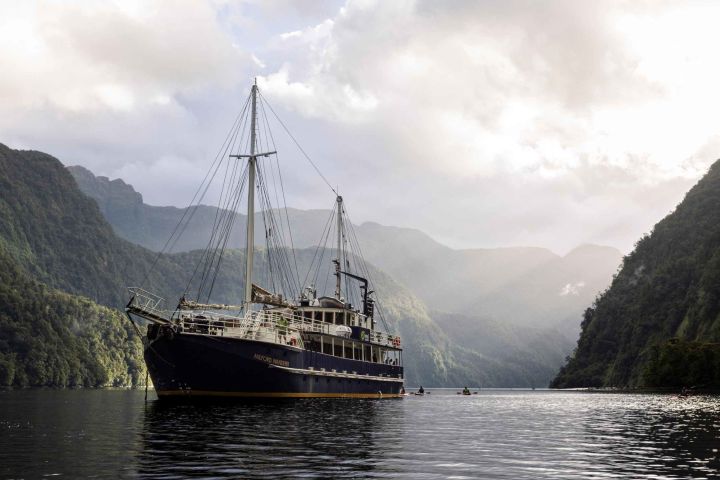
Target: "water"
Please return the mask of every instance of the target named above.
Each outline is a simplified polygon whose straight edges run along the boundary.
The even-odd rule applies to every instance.
[[[145,405],[141,391],[0,391],[0,478],[39,478],[44,476],[114,478],[287,478],[510,478],[716,478],[720,463],[720,396],[679,398],[667,395],[597,394],[566,392],[493,391],[462,397],[451,391],[434,390],[430,396],[388,400],[336,400],[322,399],[167,406],[152,400]]]

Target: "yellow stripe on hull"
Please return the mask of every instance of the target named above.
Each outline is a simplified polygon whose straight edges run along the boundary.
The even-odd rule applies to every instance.
[[[401,398],[402,394],[380,393],[315,393],[271,392],[234,392],[212,391],[188,390],[164,390],[156,392],[159,397],[179,397],[227,397],[250,398]]]

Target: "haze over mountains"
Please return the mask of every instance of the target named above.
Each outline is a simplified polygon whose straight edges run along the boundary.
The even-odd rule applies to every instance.
[[[435,322],[454,344],[465,347],[493,360],[508,363],[524,357],[536,370],[528,384],[542,386],[550,379],[572,348],[577,337],[582,312],[609,283],[623,257],[617,249],[584,244],[562,257],[545,248],[525,247],[456,250],[440,244],[419,230],[388,226],[367,222],[354,227],[366,259],[413,292],[426,306]],[[180,208],[151,206],[144,203],[141,195],[120,179],[110,181],[107,177],[97,177],[84,167],[67,167],[84,193],[96,200],[102,213],[119,236],[152,250],[161,250],[184,211]],[[327,210],[307,210],[287,209],[292,230],[295,248],[315,247],[331,212]],[[216,207],[200,206],[182,237],[170,251],[178,252],[204,248],[211,230]],[[230,247],[244,248],[245,216],[238,213]],[[259,213],[256,222],[256,240],[262,244],[265,235]]]
[[[562,257],[545,248],[521,247],[455,250],[441,244],[419,230],[367,222],[355,227],[366,260],[379,267],[407,287],[433,310],[472,316],[489,316],[516,324],[541,326],[560,325],[571,328],[570,337],[578,333],[580,313],[609,283],[621,262],[622,254],[615,248],[583,244]],[[106,177],[97,177],[81,166],[68,167],[83,192],[97,201],[101,211],[119,236],[154,251],[160,251],[183,214],[184,209],[143,204],[142,195],[120,179],[110,180]],[[331,210],[300,210],[288,208],[295,248],[305,248],[317,245]],[[181,238],[168,251],[179,252],[205,248],[217,207],[201,205]],[[238,214],[228,248],[244,248],[245,215]],[[263,245],[264,235],[261,214],[256,214],[256,242]]]
[[[5,278],[0,294],[0,384],[12,386],[91,386],[136,384],[144,380],[138,340],[119,309],[126,303],[128,285],[145,285],[171,301],[188,289],[187,282],[203,251],[168,253],[155,263],[156,253],[118,237],[102,214],[97,202],[81,192],[72,176],[55,157],[39,152],[12,150],[0,144],[0,258]],[[495,386],[545,386],[573,343],[555,329],[519,326],[503,319],[484,317],[458,320],[455,316],[429,310],[408,288],[371,264],[369,268],[390,330],[402,334],[407,385],[454,386],[460,385]],[[238,303],[243,289],[243,249],[228,250],[219,273],[212,300],[227,303]],[[299,270],[307,269],[316,248],[295,249]],[[266,285],[264,255],[256,256],[255,272],[258,282]]]

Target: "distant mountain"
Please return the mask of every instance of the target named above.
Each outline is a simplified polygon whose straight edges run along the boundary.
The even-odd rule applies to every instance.
[[[641,238],[630,255],[625,257],[621,269],[611,285],[585,313],[580,337],[575,352],[553,382],[554,387],[667,387],[694,386],[720,388],[720,161],[717,161],[698,184],[691,189],[677,208],[654,227],[652,233]]]
[[[411,291],[434,312],[430,315],[436,322],[423,320],[426,332],[432,332],[455,357],[463,357],[463,361],[448,360],[424,368],[457,378],[458,372],[464,370],[463,378],[472,377],[505,386],[540,386],[549,381],[570,352],[579,332],[583,309],[607,286],[621,261],[621,253],[614,248],[589,245],[580,246],[563,257],[543,248],[525,247],[455,250],[441,244],[419,230],[367,222],[354,226],[366,260],[377,266]],[[68,168],[82,191],[96,200],[103,214],[119,236],[153,250],[160,250],[185,211],[179,208],[150,206],[143,203],[141,195],[123,181],[94,176],[90,171],[78,166]],[[315,246],[331,212],[327,210],[304,210],[288,209],[296,248]],[[171,249],[178,252],[203,248],[210,234],[216,207],[200,206],[183,238]],[[237,214],[231,242],[233,247],[244,247],[245,215]],[[262,244],[265,235],[259,214],[256,220],[256,238]],[[464,329],[483,333],[466,338],[459,333]],[[428,316],[427,307],[418,302],[424,318]],[[489,349],[488,345],[505,345],[503,349]]]
[[[574,340],[559,329],[542,328],[527,326],[520,326],[486,317],[476,317],[432,311],[431,316],[455,346],[477,353],[478,357],[503,365],[505,370],[512,373],[516,380],[516,384],[526,387],[546,387],[558,372],[558,366],[562,364],[564,357],[572,348]]]
[[[574,342],[579,334],[581,313],[608,284],[621,263],[622,257],[618,249],[591,245],[583,245],[573,250],[564,256],[556,256],[506,283],[480,295],[475,304],[465,310],[501,318],[511,319],[516,324],[538,327],[545,326],[559,328]]]
[[[96,201],[103,215],[119,237],[156,252],[164,249],[167,240],[184,214],[186,209],[163,206],[153,206],[143,203],[143,196],[121,179],[110,180],[106,177],[96,177],[93,173],[81,166],[72,166],[67,169],[72,175],[81,191]],[[181,252],[205,248],[212,231],[217,207],[204,205],[199,205],[181,238],[166,250],[168,253]],[[331,211],[327,210],[305,210],[288,209],[291,222],[294,248],[304,248],[317,245],[320,240],[320,235]],[[237,214],[228,242],[227,248],[245,248],[246,215]],[[262,216],[256,213],[255,232],[256,244],[261,245],[265,244]]]
[[[386,226],[370,221],[354,227],[367,260],[407,287],[433,310],[472,316],[485,316],[513,324],[559,327],[573,340],[578,333],[583,309],[607,286],[621,261],[622,255],[616,248],[589,245],[581,246],[562,257],[544,248],[525,247],[455,250],[443,245],[417,229]],[[158,207],[144,204],[141,195],[121,180],[110,180],[106,177],[97,177],[82,167],[68,167],[82,191],[96,200],[103,214],[119,236],[152,250],[161,250],[185,210],[173,207]],[[330,214],[329,210],[289,210],[295,248],[303,248],[317,245],[319,236]],[[172,251],[182,251],[204,248],[211,231],[215,207],[201,206],[185,234]],[[238,214],[231,240],[233,248],[244,248],[245,215]],[[256,220],[256,238],[262,244],[265,235],[259,214]]]
[[[81,192],[77,183],[57,159],[41,152],[12,150],[0,144],[0,254],[15,274],[7,279],[0,294],[0,385],[92,385],[127,381],[136,383],[141,362],[136,341],[122,335],[128,329],[120,312],[95,305],[120,308],[127,302],[127,285],[147,285],[172,303],[184,290],[202,251],[181,252],[159,257],[153,252],[118,237],[103,216],[97,202]],[[496,386],[525,386],[533,365],[517,363],[509,368],[502,362],[454,344],[432,319],[424,305],[406,288],[370,265],[370,269],[391,330],[398,329],[403,338],[407,383],[437,386],[453,386],[462,384]],[[236,266],[244,264],[244,250],[228,250],[211,301],[238,303],[243,291],[242,271]],[[136,195],[120,182],[106,182],[105,198],[115,197],[110,206],[124,202],[142,210]],[[87,344],[105,367],[121,361],[121,367],[75,374],[96,360],[87,359]],[[295,250],[300,271],[308,268],[315,248]],[[267,280],[267,265],[261,251],[256,260],[255,274],[261,284]],[[48,362],[68,362],[66,367],[55,369]],[[86,358],[87,362],[78,364],[72,358]],[[101,338],[101,343],[87,343],[93,338]]]

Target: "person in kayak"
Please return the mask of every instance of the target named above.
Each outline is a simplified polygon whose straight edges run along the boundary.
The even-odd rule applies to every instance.
[[[463,395],[469,395],[471,394],[469,388],[465,386],[462,392]]]
[[[425,392],[423,387],[421,386],[420,385],[418,392],[418,393],[423,394],[425,393],[423,392]]]

